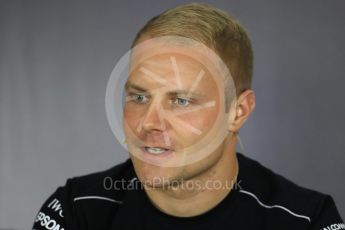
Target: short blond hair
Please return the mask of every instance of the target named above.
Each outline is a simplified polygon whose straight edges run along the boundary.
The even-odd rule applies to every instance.
[[[227,66],[233,78],[236,89],[236,94],[239,95],[244,91],[251,88],[252,75],[253,69],[253,53],[250,39],[244,27],[234,18],[225,12],[209,5],[201,3],[189,3],[191,4],[182,5],[168,10],[150,19],[139,32],[133,42],[132,47],[135,46],[143,35],[151,37],[168,36],[180,36],[190,38],[200,42],[212,49],[219,55]]]

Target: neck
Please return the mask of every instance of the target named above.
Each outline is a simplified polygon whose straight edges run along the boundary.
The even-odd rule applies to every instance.
[[[204,213],[215,207],[218,204],[228,195],[236,181],[238,170],[238,163],[236,155],[236,138],[231,132],[224,142],[220,151],[222,151],[221,157],[218,159],[216,163],[202,173],[194,177],[184,181],[184,180],[176,187],[163,189],[159,188],[151,189],[145,189],[146,193],[153,204],[157,208],[163,212],[173,216],[184,217],[189,217],[199,215]]]

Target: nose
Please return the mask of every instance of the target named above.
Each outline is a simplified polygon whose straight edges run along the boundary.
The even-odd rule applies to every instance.
[[[154,101],[153,101],[148,108],[145,114],[141,123],[141,128],[147,132],[154,131],[163,131],[166,129],[166,125],[164,119],[164,110],[160,102]]]

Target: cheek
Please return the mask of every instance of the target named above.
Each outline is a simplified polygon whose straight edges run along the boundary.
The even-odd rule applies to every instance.
[[[140,119],[142,116],[142,112],[140,108],[134,108],[133,106],[127,105],[125,105],[123,113],[124,113],[124,117],[123,122],[126,122],[127,126],[129,126],[132,130],[132,131],[136,130],[133,128],[137,127],[140,121]]]
[[[191,125],[192,125],[202,131],[205,132],[211,128],[214,120],[215,120],[215,114],[209,111],[204,111],[190,116],[187,118]]]
[[[184,122],[189,125],[176,128],[175,130],[177,131],[177,135],[181,140],[185,140],[187,142],[193,142],[200,139],[205,136],[208,132],[213,126],[218,116],[219,111],[217,106],[215,106],[215,107],[189,113],[178,117]],[[192,129],[201,131],[198,135],[195,131],[193,133]]]

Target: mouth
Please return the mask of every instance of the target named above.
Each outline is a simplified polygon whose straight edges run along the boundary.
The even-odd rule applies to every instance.
[[[144,155],[152,156],[157,157],[157,156],[162,157],[169,155],[171,155],[173,152],[173,150],[168,148],[161,147],[155,146],[156,147],[150,146],[142,146],[141,149]]]

